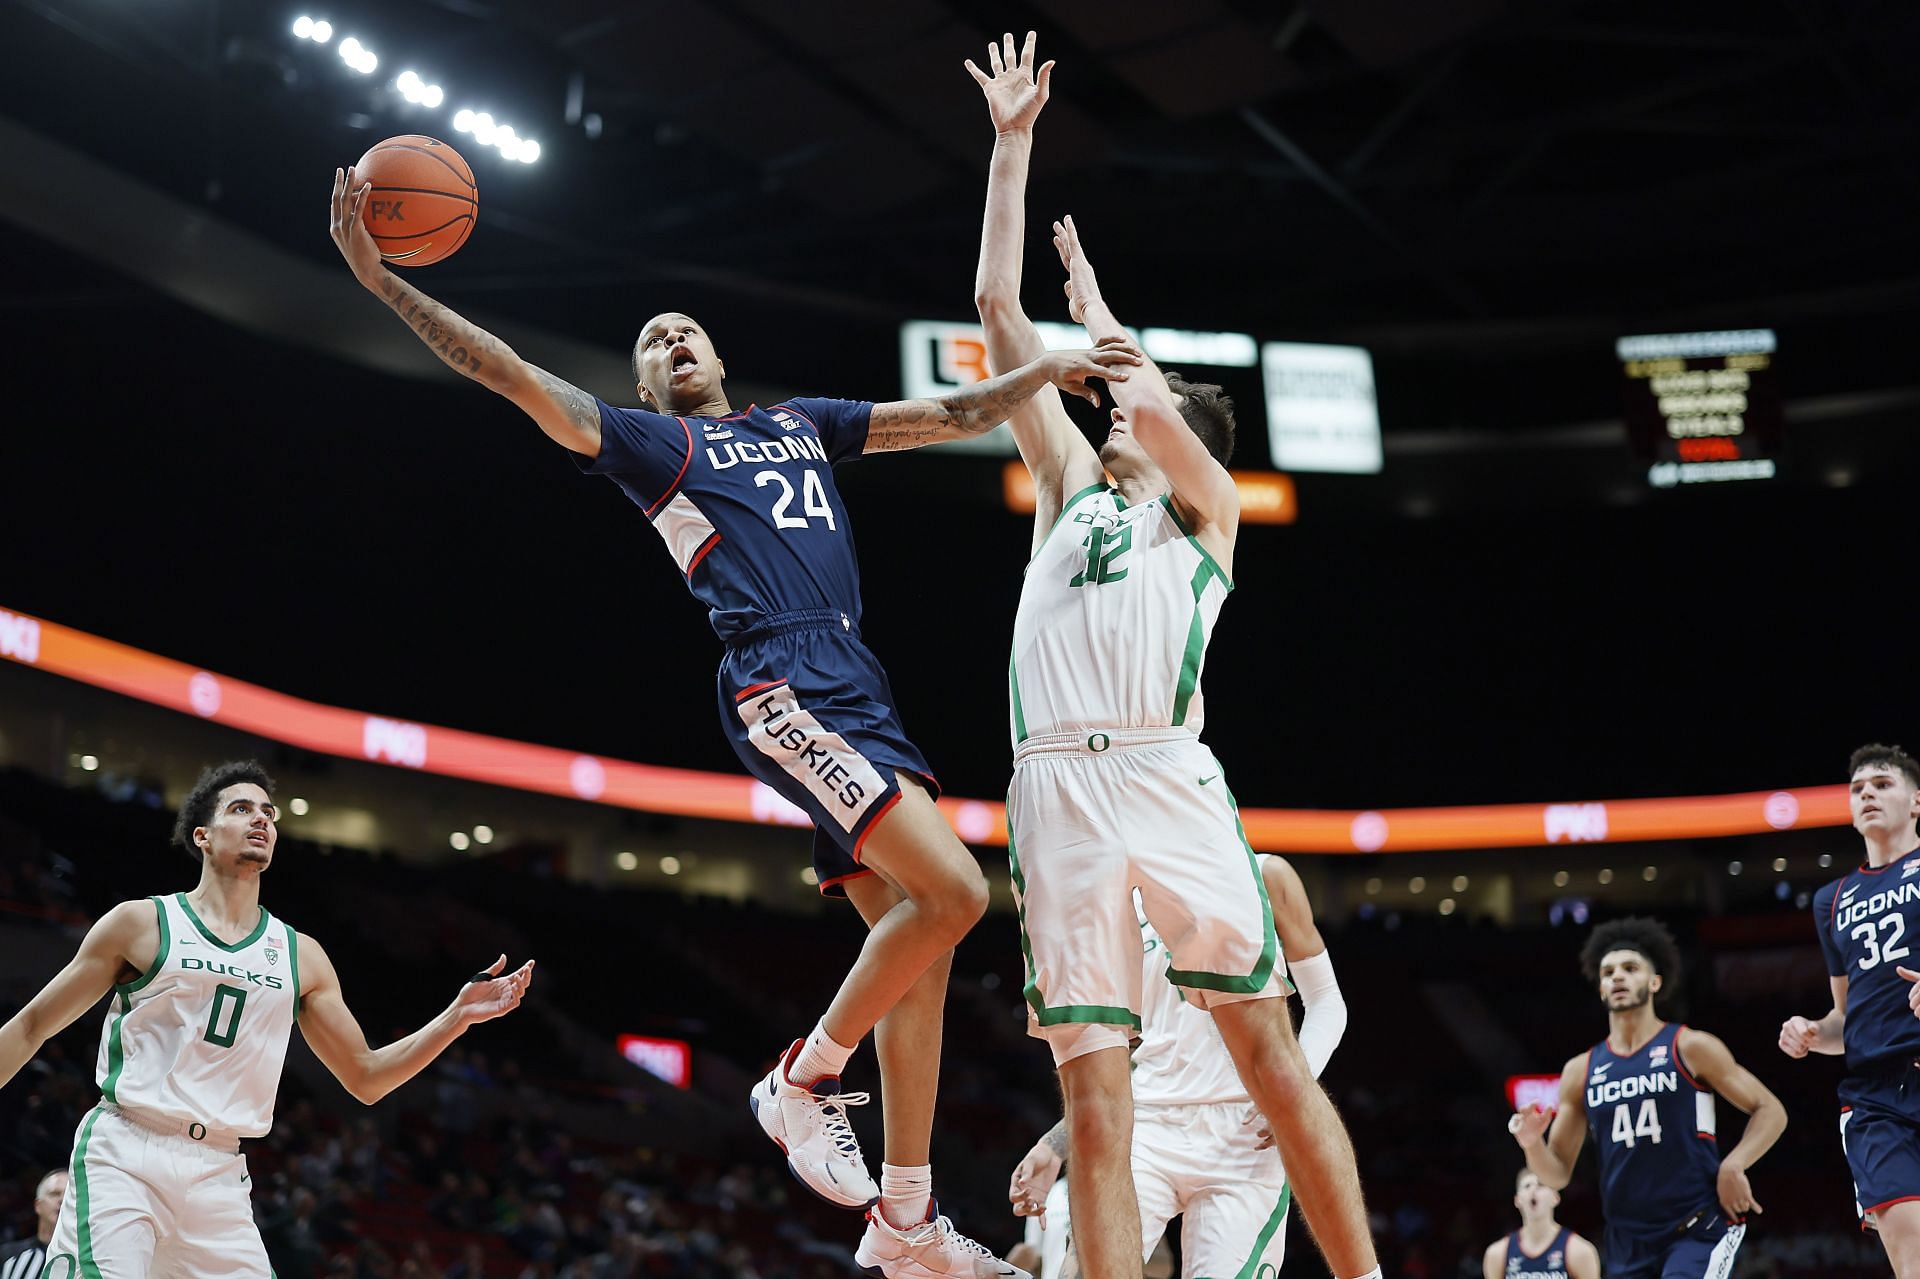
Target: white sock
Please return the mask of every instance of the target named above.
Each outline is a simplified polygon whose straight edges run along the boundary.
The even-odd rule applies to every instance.
[[[823,1024],[818,1024],[806,1040],[799,1054],[786,1070],[788,1082],[801,1087],[809,1087],[823,1078],[840,1076],[855,1047],[840,1045],[827,1034]]]
[[[882,1215],[889,1224],[900,1230],[911,1230],[925,1221],[931,1204],[931,1166],[900,1167],[882,1162],[880,1207]]]

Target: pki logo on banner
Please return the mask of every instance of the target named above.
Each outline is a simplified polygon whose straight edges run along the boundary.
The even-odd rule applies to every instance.
[[[0,611],[0,656],[28,664],[37,664],[39,658],[41,631],[40,624],[34,619]]]
[[[363,752],[367,759],[418,769],[426,766],[428,752],[428,737],[426,728],[422,725],[368,715],[365,721],[363,737]]]

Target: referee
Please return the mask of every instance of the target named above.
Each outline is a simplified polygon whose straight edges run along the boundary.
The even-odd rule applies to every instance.
[[[37,1236],[0,1248],[0,1279],[38,1279],[45,1265],[47,1250],[68,1184],[68,1174],[64,1169],[46,1173],[36,1188],[34,1203],[38,1223]]]

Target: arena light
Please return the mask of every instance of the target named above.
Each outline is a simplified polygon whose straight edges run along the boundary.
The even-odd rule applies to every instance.
[[[444,102],[444,90],[437,84],[427,84],[422,90],[420,100],[421,104],[429,108],[438,108]]]
[[[469,109],[463,108],[455,113],[452,123],[455,130],[462,133],[469,133],[475,128],[476,113]]]
[[[310,37],[314,42],[324,45],[331,41],[333,34],[333,29],[329,21],[323,20],[316,20],[312,26]]]
[[[528,139],[522,145],[518,158],[522,163],[529,164],[537,162],[541,153],[541,148],[538,140]]]
[[[620,870],[630,872],[636,870],[638,865],[638,858],[636,854],[630,851],[623,851],[616,854],[615,861]]]
[[[301,797],[295,797],[290,800],[289,811],[295,816],[305,816],[309,811],[309,804],[307,800]]]
[[[490,845],[494,838],[494,831],[489,825],[479,824],[473,828],[472,835],[475,842],[481,845]]]
[[[296,18],[292,26],[292,33],[298,38],[307,39],[312,37],[315,25],[313,19],[308,15],[302,14]]]
[[[680,873],[682,866],[680,859],[672,854],[661,856],[659,863],[659,867],[662,873],[668,876],[675,876]]]
[[[99,760],[97,756],[91,754],[87,754],[82,756],[79,762],[83,771],[96,771],[99,767]]]
[[[449,839],[450,846],[456,851],[468,851],[471,841],[466,832],[462,831],[455,831],[450,834]]]
[[[372,50],[361,44],[356,37],[348,36],[343,39],[338,48],[339,55],[346,64],[360,74],[369,75],[377,68],[379,60]]]

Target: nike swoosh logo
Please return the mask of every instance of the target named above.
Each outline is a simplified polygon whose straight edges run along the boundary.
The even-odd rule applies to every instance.
[[[1219,779],[1219,773],[1211,776],[1199,778],[1199,784],[1203,786],[1210,784],[1211,781]]]

